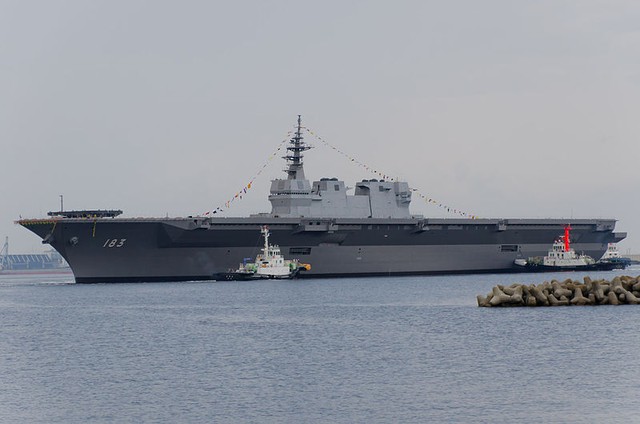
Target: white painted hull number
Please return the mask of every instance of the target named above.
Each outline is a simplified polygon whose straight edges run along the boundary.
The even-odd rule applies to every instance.
[[[102,248],[119,248],[123,247],[127,239],[123,238],[121,239],[107,239],[104,244]]]

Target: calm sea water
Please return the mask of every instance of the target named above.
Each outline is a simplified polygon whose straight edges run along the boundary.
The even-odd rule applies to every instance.
[[[550,274],[336,279],[284,281],[74,285],[69,276],[0,276],[0,421],[37,423],[138,422],[310,423],[475,422],[565,423],[640,422],[637,405],[640,398],[639,336],[640,306],[488,309],[476,307],[476,294],[486,295],[494,284],[517,282],[538,283],[555,276]],[[593,276],[640,275],[640,269],[589,274]],[[562,273],[560,278],[582,278],[583,274]]]

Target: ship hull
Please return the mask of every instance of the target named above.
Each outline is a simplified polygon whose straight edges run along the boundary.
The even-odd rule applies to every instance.
[[[515,271],[522,272],[534,273],[541,272],[553,272],[576,271],[609,271],[615,269],[625,269],[611,263],[594,263],[594,264],[570,266],[556,266],[542,265],[520,266]]]
[[[91,219],[63,218],[44,220],[22,220],[17,222],[35,233],[59,252],[69,264],[78,283],[175,281],[210,280],[235,268],[246,258],[255,257],[261,245],[260,225],[269,225],[273,243],[279,245],[285,258],[311,264],[311,270],[300,274],[300,278],[327,277],[464,273],[514,271],[514,259],[543,255],[569,222],[572,227],[572,245],[576,251],[597,258],[603,256],[608,244],[624,239],[625,233],[614,233],[615,220],[436,219],[325,219],[253,217],[249,218],[200,218],[144,219],[100,218]]]

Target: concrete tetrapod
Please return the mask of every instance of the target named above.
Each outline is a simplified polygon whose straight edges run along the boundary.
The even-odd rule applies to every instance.
[[[540,285],[515,283],[509,286],[496,285],[487,296],[478,295],[476,299],[479,307],[551,306],[567,306],[640,304],[640,277],[617,276],[610,281],[604,280],[593,280],[587,276],[581,281],[568,279],[562,282],[556,280],[546,281]]]

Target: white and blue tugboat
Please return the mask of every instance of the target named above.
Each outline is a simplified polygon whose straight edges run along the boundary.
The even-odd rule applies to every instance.
[[[615,243],[609,243],[607,250],[600,260],[597,262],[600,264],[604,264],[611,265],[615,269],[626,269],[631,263],[631,259],[621,256],[619,251]]]
[[[217,279],[222,280],[241,280],[264,279],[290,279],[295,277],[301,271],[307,271],[311,269],[311,265],[300,263],[298,259],[286,260],[282,255],[279,246],[269,244],[269,239],[270,233],[267,225],[261,226],[261,232],[264,238],[264,246],[262,249],[262,253],[257,255],[254,262],[244,262],[239,265],[238,269],[224,273],[219,274]]]

